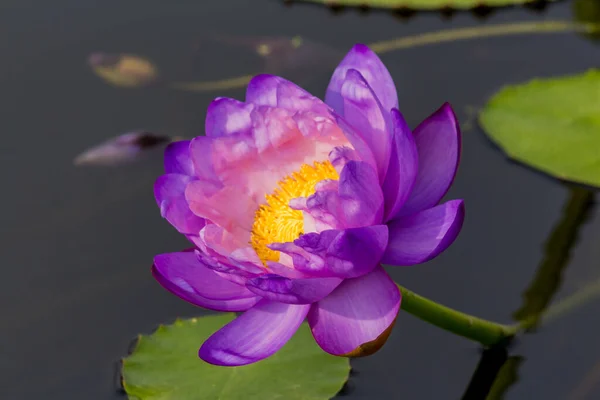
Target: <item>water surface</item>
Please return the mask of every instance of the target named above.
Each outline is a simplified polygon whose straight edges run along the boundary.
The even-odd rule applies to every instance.
[[[127,52],[150,57],[168,80],[217,79],[253,72],[261,63],[250,53],[212,45],[202,46],[207,35],[300,36],[345,52],[356,42],[366,43],[440,29],[514,21],[572,18],[570,2],[553,3],[542,14],[519,8],[498,11],[482,22],[469,13],[459,13],[449,20],[436,13],[423,13],[404,21],[384,12],[335,14],[316,6],[285,7],[281,1],[187,1],[131,0],[126,2],[66,0],[44,1],[4,0],[0,14],[0,76],[3,144],[0,148],[3,184],[2,255],[4,276],[0,281],[2,327],[0,393],[5,399],[123,399],[116,382],[116,365],[138,332],[149,333],[160,323],[207,313],[170,295],[152,279],[149,268],[154,254],[182,249],[188,243],[160,218],[150,187],[163,166],[157,157],[119,168],[75,168],[71,160],[85,148],[123,132],[138,129],[188,136],[202,134],[206,106],[217,95],[243,98],[243,89],[214,93],[184,93],[157,86],[144,89],[118,89],[107,85],[89,71],[85,58],[94,51]],[[458,309],[492,319],[509,322],[544,255],[544,243],[558,221],[569,193],[565,185],[508,161],[475,127],[464,132],[462,163],[455,183],[447,198],[465,198],[467,217],[460,238],[445,254],[423,266],[388,269],[394,279],[413,290]],[[412,127],[446,101],[451,101],[462,123],[469,121],[468,106],[480,107],[502,85],[531,79],[580,72],[600,63],[597,45],[575,34],[565,33],[474,40],[396,51],[382,56],[396,81],[402,111]],[[407,314],[401,315],[385,349],[371,357],[353,361],[354,373],[341,399],[460,399],[480,359],[479,346],[424,323]],[[599,361],[600,300],[525,337],[510,353],[523,358],[517,383],[507,392],[506,399],[568,399]],[[592,209],[564,273],[558,299],[598,276],[600,223]],[[305,88],[322,96],[328,81],[329,70],[316,68]],[[600,385],[593,385],[584,398],[600,397]]]

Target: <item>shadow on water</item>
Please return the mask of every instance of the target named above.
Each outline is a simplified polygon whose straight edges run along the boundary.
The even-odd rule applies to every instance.
[[[368,0],[364,5],[354,6],[346,6],[334,0],[325,2],[326,4],[293,0],[283,0],[284,3],[290,7],[303,6],[307,5],[328,8],[331,13],[335,15],[339,15],[348,11],[355,11],[360,14],[367,15],[374,12],[388,13],[402,20],[408,20],[416,15],[420,13],[428,13],[439,14],[443,17],[448,19],[454,16],[458,13],[467,12],[479,19],[485,20],[495,12],[500,11],[514,7],[522,7],[535,12],[542,12],[549,6],[554,3],[565,0],[555,0],[551,1],[545,0],[531,0],[513,6],[495,7],[486,4],[485,0],[474,3],[476,5],[468,9],[453,7],[449,1],[449,5],[445,6],[440,9],[428,10],[421,10],[405,6],[399,6],[392,8],[377,8],[368,5]]]
[[[523,295],[523,305],[512,314],[517,322],[534,320],[527,332],[533,332],[539,319],[550,303],[553,297],[560,287],[564,271],[568,264],[573,249],[576,245],[580,229],[589,218],[595,206],[595,192],[589,189],[578,186],[569,185],[569,196],[563,208],[561,218],[552,231],[544,246],[544,257],[537,269],[535,276]],[[480,361],[461,400],[501,400],[512,385],[518,382],[519,376],[519,369],[525,360],[523,356],[509,356],[509,348],[505,346],[498,346],[483,350]]]
[[[523,305],[512,314],[517,322],[539,317],[548,306],[560,286],[564,270],[568,265],[572,251],[577,242],[579,230],[589,218],[595,206],[595,194],[592,190],[573,186],[569,190],[569,197],[562,211],[562,217],[551,233],[544,246],[544,256],[531,283],[523,295]]]

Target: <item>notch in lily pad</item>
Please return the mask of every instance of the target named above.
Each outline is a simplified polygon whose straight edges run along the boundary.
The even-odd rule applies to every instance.
[[[292,0],[285,0],[289,3],[300,2],[322,4],[332,9],[338,9],[342,7],[355,7],[363,10],[371,8],[376,8],[392,10],[410,9],[413,10],[441,10],[450,8],[455,9],[467,10],[474,9],[481,7],[503,7],[515,5],[528,5],[535,4],[538,8],[541,2],[537,0],[455,0],[451,2],[447,0]],[[543,3],[551,2],[557,0],[544,0]]]

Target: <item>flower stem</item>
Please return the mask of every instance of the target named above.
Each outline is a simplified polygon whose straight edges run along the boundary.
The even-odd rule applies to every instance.
[[[423,297],[399,285],[398,286],[402,294],[402,299],[401,308],[405,311],[420,319],[430,323],[438,327],[458,335],[478,342],[485,346],[492,346],[502,344],[509,341],[518,331],[518,327],[500,324],[463,313],[445,306]]]

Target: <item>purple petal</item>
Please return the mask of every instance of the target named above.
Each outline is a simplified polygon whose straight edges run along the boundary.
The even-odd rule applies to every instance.
[[[386,264],[407,266],[422,263],[432,259],[442,252],[453,243],[460,231],[464,220],[464,204],[462,200],[453,200],[409,216],[400,218],[389,223],[389,243],[381,262]]]
[[[213,138],[205,136],[199,136],[192,140],[189,148],[195,174],[202,182],[205,192],[212,193],[223,187],[223,185],[216,173],[212,161],[213,160],[212,151]]]
[[[382,221],[383,211],[383,194],[380,187],[377,182],[377,178],[375,172],[367,163],[355,161],[350,161],[345,166],[340,176],[338,193],[341,200],[342,212],[344,216],[345,226],[349,228],[378,224]]]
[[[341,283],[343,279],[334,277],[324,278],[310,278],[292,279],[273,274],[266,274],[252,279],[247,282],[247,288],[254,293],[270,300],[291,304],[310,304],[320,300],[329,294]]]
[[[189,148],[191,140],[185,140],[171,143],[166,147],[164,157],[164,166],[166,174],[181,174],[183,175],[194,176],[193,164],[190,157],[190,152]]]
[[[170,222],[180,233],[187,234],[197,235],[205,224],[205,220],[197,216],[191,211],[185,196],[185,190],[188,184],[195,179],[187,175],[173,174],[167,174],[159,177],[156,181],[154,187],[154,192],[157,203],[160,207],[162,216]]]
[[[340,175],[346,164],[350,161],[358,161],[359,159],[358,153],[354,150],[348,147],[342,146],[338,146],[333,149],[330,153],[328,158],[331,163]]]
[[[309,233],[301,236],[292,243],[279,244],[275,243],[268,247],[281,251],[291,256],[296,269],[309,274],[320,276],[332,276],[342,278],[353,278],[369,273],[378,265],[387,245],[388,238],[387,225],[376,225],[372,226],[342,230],[329,230],[318,233]]]
[[[402,115],[397,109],[392,109],[391,114],[393,125],[393,138],[392,151],[388,168],[382,187],[385,200],[385,205],[384,222],[393,219],[398,213],[406,201],[409,197],[414,186],[418,171],[418,154],[413,135]]]
[[[255,305],[259,298],[243,286],[234,283],[222,278],[210,269],[206,268],[196,257],[193,252],[182,252],[178,253],[161,254],[155,257],[152,271],[154,276],[161,285],[179,297],[193,304],[206,308],[221,311],[244,311]]]
[[[346,138],[352,146],[361,160],[367,163],[377,171],[377,162],[373,152],[368,143],[345,119],[337,114],[332,114],[336,123],[342,130]]]
[[[366,81],[357,70],[351,69],[347,71],[346,78],[341,88],[342,104],[343,108],[338,111],[345,119],[365,141],[371,150],[374,156],[380,181],[383,181],[389,161],[391,152],[391,124],[388,113],[382,107],[375,94]]]
[[[237,366],[249,364],[259,361],[272,355],[280,349],[295,333],[303,321],[310,307],[309,305],[294,305],[275,302],[264,299],[256,305],[215,333],[205,341],[199,351],[200,358],[211,364],[223,366]]]
[[[334,72],[328,87],[325,98],[325,102],[332,107],[335,111],[339,113],[342,106],[341,89],[346,77],[346,72],[350,69],[354,69],[360,72],[374,92],[385,110],[388,111],[393,108],[398,108],[398,101],[396,89],[392,78],[389,72],[377,55],[366,46],[362,44],[356,44],[345,57],[338,66]]]
[[[317,191],[307,199],[299,198],[290,203],[291,207],[305,211],[315,220],[317,231],[328,229],[342,229],[359,227],[378,224],[382,221],[384,204],[383,195],[375,171],[367,163],[359,161],[348,161],[342,171],[338,182],[327,182],[317,185]]]
[[[456,174],[460,158],[461,140],[459,126],[455,115],[450,105],[446,102],[442,107],[422,122],[414,131],[415,140],[418,152],[419,164],[419,170],[413,190],[409,198],[401,210],[399,215],[408,215],[434,206],[439,203],[450,187]]]
[[[250,115],[254,105],[247,104],[234,99],[226,98],[217,98],[209,105],[206,116],[205,125],[206,136],[215,137],[226,136],[242,132],[249,132],[252,127],[252,123]]]
[[[281,108],[293,111],[313,111],[319,114],[329,115],[329,108],[324,102],[293,83],[283,78],[277,76],[265,74],[261,74],[254,77],[248,84],[246,95],[246,102],[254,104]]]
[[[327,297],[312,306],[308,315],[308,321],[311,327],[314,338],[322,349],[329,353],[340,356],[358,357],[373,354],[381,348],[390,334],[400,308],[401,296],[397,286],[389,277],[382,267],[379,266],[369,274],[358,278],[346,280]]]

